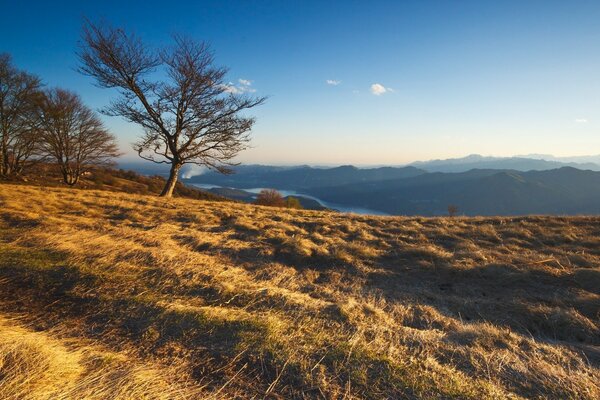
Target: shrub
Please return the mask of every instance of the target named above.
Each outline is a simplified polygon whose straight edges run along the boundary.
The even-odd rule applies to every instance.
[[[448,215],[451,217],[453,217],[457,215],[459,210],[458,206],[454,205],[448,205],[447,211],[448,209]]]
[[[260,205],[276,207],[285,207],[286,203],[282,195],[277,191],[273,189],[263,189],[258,195],[256,200],[256,204]]]
[[[303,209],[303,208],[299,200],[300,199],[294,198],[296,197],[288,196],[285,201],[285,205],[287,208],[298,209]]]

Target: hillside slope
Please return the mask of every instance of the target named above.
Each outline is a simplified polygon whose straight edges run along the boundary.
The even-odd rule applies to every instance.
[[[273,209],[242,204],[173,199],[113,192],[0,184],[0,397],[6,399],[193,399],[268,398],[272,399],[501,398],[572,398],[593,399],[600,398],[600,218],[575,217],[479,218],[416,218],[356,216],[327,212]]]
[[[146,176],[130,170],[97,167],[83,174],[77,185],[78,189],[102,190],[149,195],[158,195],[162,190],[166,182],[165,178],[161,176]],[[0,183],[23,184],[37,186],[49,186],[66,187],[61,175],[56,166],[51,164],[38,164],[28,169],[25,175],[12,176],[7,178],[0,176]],[[190,187],[178,182],[174,190],[174,196],[199,200],[222,201],[230,201],[232,200],[213,193],[196,188]]]

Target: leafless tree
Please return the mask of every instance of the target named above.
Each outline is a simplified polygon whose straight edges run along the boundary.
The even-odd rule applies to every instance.
[[[8,54],[0,54],[0,175],[20,174],[27,162],[31,160],[37,147],[37,122],[34,114],[35,104],[40,94],[41,82],[38,78],[26,72],[21,71],[14,67]]]
[[[253,97],[226,83],[225,78],[227,69],[214,66],[214,56],[207,44],[180,37],[174,37],[174,46],[160,51],[150,49],[137,37],[106,25],[97,25],[87,22],[83,29],[82,42],[79,56],[81,63],[80,72],[94,78],[100,87],[117,89],[120,96],[102,111],[108,116],[120,116],[141,126],[145,133],[133,147],[143,159],[171,165],[169,178],[160,196],[171,197],[181,167],[187,163],[197,164],[225,173],[230,172],[229,167],[237,164],[232,160],[241,151],[247,148],[249,141],[249,133],[255,121],[253,117],[243,116],[241,112],[259,105],[265,101],[265,97]]]
[[[93,166],[106,166],[111,164],[113,158],[119,156],[118,148],[114,137],[106,130],[101,121],[95,113],[83,104],[80,98],[77,94],[61,89],[46,90],[44,97],[39,103],[38,114],[41,127],[42,147],[44,153],[56,160],[62,174],[65,183],[72,186],[76,184],[81,176]]]

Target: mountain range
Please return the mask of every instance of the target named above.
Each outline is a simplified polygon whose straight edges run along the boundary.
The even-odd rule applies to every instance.
[[[229,175],[225,175],[211,171],[188,179],[189,183],[200,183],[213,184],[228,187],[243,188],[252,188],[263,187],[296,190],[301,190],[313,188],[324,188],[343,185],[382,181],[412,177],[421,175],[427,171],[412,166],[402,167],[358,168],[354,166],[342,166],[330,168],[317,168],[308,166],[288,167],[274,167],[255,165],[243,165],[235,168],[234,173]]]
[[[318,168],[305,165],[293,167],[250,165],[235,167],[235,174],[225,175],[214,172],[206,172],[183,181],[187,184],[208,185],[237,189],[234,198],[251,201],[254,197],[242,189],[271,188],[292,191],[320,200],[324,206],[328,203],[373,210],[394,215],[418,215],[431,216],[448,214],[448,206],[456,206],[460,215],[600,214],[600,166],[590,161],[593,157],[583,159],[579,162],[555,159],[550,160],[527,157],[486,157],[478,155],[471,155],[463,158],[417,162],[407,166],[391,167],[358,168],[350,165],[326,168]],[[226,196],[227,190],[217,188],[212,190]],[[319,205],[312,202],[311,209]]]
[[[509,157],[498,157],[482,156],[477,154],[473,154],[462,158],[447,159],[443,160],[419,161],[415,162],[409,165],[431,172],[465,172],[472,169],[504,169],[521,171],[540,170],[546,170],[564,167],[570,167],[600,171],[600,156],[579,157],[567,158],[559,158],[548,155],[533,155]]]
[[[374,182],[362,185],[345,185],[327,188],[315,188],[308,191],[314,196],[333,202],[350,201],[357,206],[374,209],[397,215],[421,215],[430,216],[446,214],[450,205],[457,206],[460,214],[472,215],[583,214],[600,214],[600,172],[579,170],[570,166],[552,170],[523,172],[511,170],[474,170],[458,173],[427,173],[411,178]]]

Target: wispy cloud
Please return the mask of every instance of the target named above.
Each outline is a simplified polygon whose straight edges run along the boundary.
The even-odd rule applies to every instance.
[[[370,90],[373,95],[379,96],[389,92],[394,92],[394,90],[383,85],[379,83],[375,83],[371,85]]]
[[[327,81],[326,79],[326,84],[329,85],[336,86],[341,84],[341,81],[337,80],[333,80],[329,79]]]
[[[585,118],[578,118],[574,120],[576,121],[574,122],[579,123],[586,123],[589,121]]]
[[[235,94],[252,93],[257,92],[252,86],[252,81],[250,80],[240,78],[237,85],[232,82],[226,83],[228,84],[221,85],[222,90],[227,93]]]
[[[231,82],[230,82],[227,84],[220,85],[220,87],[223,91],[224,92],[232,94],[236,94],[240,93],[240,92],[236,86]]]

